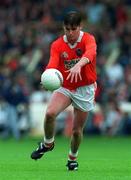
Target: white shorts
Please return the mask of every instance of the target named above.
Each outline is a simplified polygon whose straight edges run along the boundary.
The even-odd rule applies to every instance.
[[[89,111],[93,109],[95,105],[95,93],[97,86],[96,82],[90,85],[80,87],[73,91],[67,89],[62,87],[55,91],[58,92],[59,92],[65,95],[66,96],[70,97],[72,101],[72,106],[85,112]]]

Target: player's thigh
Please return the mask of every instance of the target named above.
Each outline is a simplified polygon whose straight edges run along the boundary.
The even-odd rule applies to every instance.
[[[64,110],[71,104],[71,100],[70,97],[66,96],[63,94],[59,92],[57,92],[55,91],[52,95],[50,100],[49,101],[47,108],[47,111],[55,115],[57,115]]]
[[[76,108],[74,108],[74,114],[73,129],[76,130],[82,130],[83,129],[87,119],[88,113],[89,112],[85,112],[80,110]]]

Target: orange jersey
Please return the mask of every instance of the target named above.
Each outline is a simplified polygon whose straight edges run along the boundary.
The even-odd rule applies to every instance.
[[[91,84],[95,82],[97,77],[96,72],[96,44],[94,36],[91,35],[82,31],[80,31],[80,33],[79,37],[77,41],[74,45],[69,44],[65,35],[62,36],[52,43],[51,48],[50,57],[49,62],[46,68],[55,68],[59,70],[62,74],[64,79],[63,85],[62,86],[68,89],[73,90],[81,86],[83,86]],[[78,82],[75,82],[75,81],[71,83],[70,80],[71,79],[67,80],[66,79],[69,73],[65,72],[74,66],[81,58],[82,57],[87,57],[90,61],[90,63],[83,66],[81,70],[82,80],[78,80]]]

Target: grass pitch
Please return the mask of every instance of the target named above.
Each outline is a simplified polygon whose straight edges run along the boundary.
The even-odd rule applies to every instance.
[[[81,145],[79,152],[79,156],[78,160],[79,164],[79,170],[71,172],[67,171],[65,165],[67,161],[67,157],[69,148],[69,144],[70,140],[64,137],[58,137],[57,135],[55,143],[56,145],[54,150],[44,155],[41,160],[35,161],[30,159],[30,154],[36,147],[37,143],[40,139],[25,138],[19,141],[16,141],[12,139],[4,141],[0,139],[0,180],[131,180],[131,137],[117,137],[113,138],[105,137],[90,137],[85,136]]]

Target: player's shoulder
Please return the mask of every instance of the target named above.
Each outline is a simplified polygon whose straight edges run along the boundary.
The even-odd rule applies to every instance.
[[[60,46],[63,42],[63,36],[61,36],[59,37],[52,42],[52,46],[56,46],[60,47]]]
[[[82,37],[94,39],[95,38],[94,35],[88,32],[84,32],[84,36]]]
[[[84,32],[83,39],[84,42],[87,43],[96,43],[96,40],[94,35],[88,32]]]

